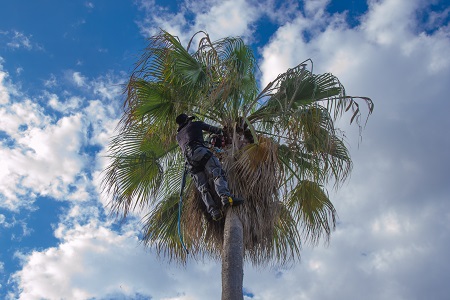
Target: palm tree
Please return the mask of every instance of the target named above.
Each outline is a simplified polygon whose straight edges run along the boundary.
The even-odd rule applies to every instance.
[[[200,259],[207,257],[222,260],[222,299],[242,299],[243,259],[258,265],[270,263],[280,265],[294,262],[299,259],[302,242],[316,245],[321,238],[328,240],[336,220],[336,211],[329,198],[326,187],[332,183],[337,189],[350,173],[352,162],[341,131],[335,128],[335,121],[346,111],[352,111],[351,120],[361,128],[359,106],[356,98],[368,104],[368,115],[373,111],[373,103],[369,98],[347,96],[344,88],[336,77],[329,73],[318,75],[312,73],[312,61],[306,61],[280,75],[260,91],[255,77],[256,60],[251,49],[239,38],[229,37],[213,42],[204,31],[195,50],[190,50],[195,34],[186,48],[170,33],[163,31],[150,38],[149,44],[131,76],[125,90],[124,113],[118,127],[118,132],[109,145],[110,162],[104,174],[103,187],[111,198],[111,211],[124,218],[132,211],[146,212],[143,218],[143,241],[146,246],[155,248],[158,253],[176,261],[185,262],[187,258]],[[226,144],[217,155],[224,166],[232,193],[246,199],[243,206],[228,208],[224,221],[214,222],[209,217],[198,192],[189,178],[184,193],[181,218],[178,213],[180,208],[179,195],[184,169],[184,160],[175,140],[176,129],[175,116],[184,112],[194,114],[204,121],[223,128]],[[179,225],[189,254],[185,251],[178,233]]]

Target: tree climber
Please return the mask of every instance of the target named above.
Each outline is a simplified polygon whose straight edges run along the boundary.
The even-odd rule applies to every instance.
[[[203,137],[203,131],[222,135],[222,129],[205,123],[201,121],[192,121],[196,116],[189,116],[183,113],[176,117],[176,123],[179,125],[176,138],[178,143],[182,150],[192,177],[206,207],[208,212],[215,221],[220,220],[223,216],[222,211],[217,207],[209,190],[209,186],[208,182],[211,177],[213,179],[215,190],[220,197],[224,209],[230,206],[236,206],[243,203],[243,199],[232,196],[228,187],[224,172],[219,161],[205,145]]]

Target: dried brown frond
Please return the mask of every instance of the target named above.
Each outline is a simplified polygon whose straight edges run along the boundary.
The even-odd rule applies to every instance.
[[[277,155],[277,144],[267,137],[260,136],[258,143],[248,145],[244,147],[237,153],[235,157],[227,156],[222,163],[226,171],[230,189],[235,195],[245,199],[245,204],[239,207],[237,211],[242,221],[244,228],[244,246],[246,257],[256,264],[261,261],[266,261],[272,259],[273,248],[274,225],[278,221],[280,212],[278,203],[278,194],[280,167]]]

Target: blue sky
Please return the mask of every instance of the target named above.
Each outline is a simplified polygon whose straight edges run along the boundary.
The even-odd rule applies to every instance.
[[[359,142],[357,128],[348,126],[349,115],[339,123],[346,133],[354,164],[352,176],[339,191],[329,191],[339,214],[339,221],[328,246],[303,247],[301,262],[290,268],[257,268],[246,264],[243,281],[247,299],[446,299],[450,291],[447,281],[450,271],[447,255],[450,244],[449,134],[448,99],[450,92],[450,6],[447,0],[297,1],[219,1],[213,0],[201,1],[65,1],[3,1],[0,12],[0,299],[218,299],[220,292],[220,263],[214,261],[190,262],[184,267],[169,263],[139,243],[139,216],[121,225],[108,217],[107,200],[100,190],[101,171],[107,163],[104,150],[121,114],[121,88],[146,44],[145,39],[162,28],[178,36],[185,45],[195,32],[205,29],[214,40],[227,36],[241,36],[254,48],[261,71],[258,75],[262,86],[287,69],[309,58],[313,59],[315,73],[331,72],[339,77],[350,95],[369,96],[375,101],[375,110],[363,132],[363,140]]]

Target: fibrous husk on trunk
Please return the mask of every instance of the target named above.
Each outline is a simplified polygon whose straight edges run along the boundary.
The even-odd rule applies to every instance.
[[[244,225],[243,229],[245,257],[255,263],[271,259],[274,251],[274,230],[276,223],[280,221],[280,215],[282,211],[278,196],[279,177],[281,172],[277,155],[277,145],[269,138],[260,136],[257,143],[250,143],[244,146],[232,155],[232,149],[226,148],[218,155],[225,171],[229,187],[233,195],[244,199],[244,204],[236,208],[236,212]],[[212,257],[219,258],[221,246],[223,242],[223,220],[216,222],[211,220],[202,201],[199,193],[193,184],[191,184],[183,209],[183,220],[189,218],[189,222],[182,222],[188,226],[183,228],[184,236],[187,244],[193,254],[202,253],[205,249]],[[211,192],[220,207],[220,200],[215,192],[211,181]]]

